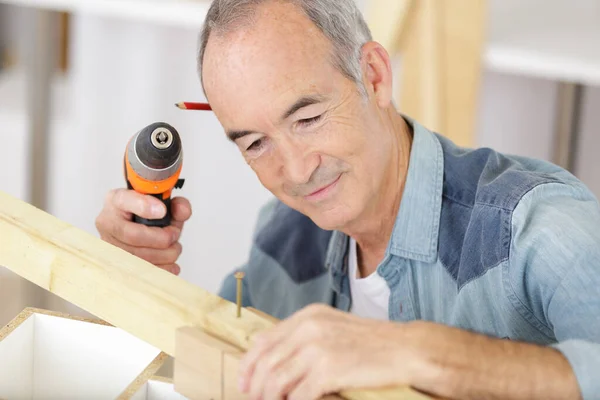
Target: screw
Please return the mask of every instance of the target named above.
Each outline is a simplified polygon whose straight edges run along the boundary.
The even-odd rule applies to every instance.
[[[242,295],[242,279],[244,278],[245,274],[244,272],[236,272],[234,275],[237,281],[237,318],[241,317]]]

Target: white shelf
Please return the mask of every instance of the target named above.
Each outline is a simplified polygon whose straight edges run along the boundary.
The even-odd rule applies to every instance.
[[[600,0],[491,0],[488,21],[488,43],[485,55],[486,66],[492,70],[556,80],[571,81],[592,85],[600,85]]]
[[[161,24],[200,29],[210,4],[210,0],[0,0],[0,3],[5,3],[25,6],[29,6],[52,10],[65,11],[76,13],[92,13],[101,15],[145,21]]]

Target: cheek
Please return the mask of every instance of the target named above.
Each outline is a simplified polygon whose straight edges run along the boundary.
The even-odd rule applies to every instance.
[[[280,172],[280,168],[272,154],[265,154],[257,159],[248,161],[248,164],[252,169],[263,186],[268,190],[274,194],[278,194],[281,190],[283,182],[282,179],[282,175]]]

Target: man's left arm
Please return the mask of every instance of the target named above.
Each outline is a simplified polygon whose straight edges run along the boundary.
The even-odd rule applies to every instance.
[[[538,186],[523,197],[514,211],[512,221],[510,257],[505,276],[504,289],[524,319],[535,325],[547,335],[553,335],[558,343],[546,346],[500,340],[462,332],[448,335],[447,343],[460,349],[472,358],[470,365],[461,365],[460,351],[445,350],[447,361],[439,364],[452,385],[446,396],[456,398],[600,399],[600,381],[597,377],[600,370],[600,205],[586,188],[578,184],[570,185],[551,183]]]
[[[537,189],[523,200],[513,219],[514,240],[511,255],[510,286],[529,315],[554,333],[558,343],[549,347],[522,342],[503,340],[434,323],[419,321],[403,324],[364,319],[323,306],[310,306],[261,335],[243,360],[240,371],[240,387],[254,399],[311,399],[345,389],[409,385],[421,391],[445,398],[458,399],[595,399],[600,391],[600,380],[593,377],[600,369],[600,210],[594,198],[575,199],[561,187],[554,185]]]
[[[257,338],[255,346],[248,352],[240,367],[240,390],[249,394],[249,399],[275,399],[304,400],[317,399],[324,395],[352,389],[384,388],[390,386],[410,386],[425,393],[450,399],[581,399],[577,381],[568,362],[559,351],[552,348],[498,339],[434,323],[420,321],[402,324],[365,319],[321,305],[313,306],[304,309]]]

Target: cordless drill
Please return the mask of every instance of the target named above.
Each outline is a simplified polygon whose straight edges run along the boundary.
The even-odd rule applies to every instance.
[[[171,195],[174,188],[178,189],[183,187],[184,179],[179,179],[183,160],[182,142],[177,130],[169,124],[162,122],[157,122],[147,126],[135,134],[128,142],[124,157],[124,172],[128,189],[132,189],[140,193],[153,196],[159,199],[165,204],[167,211],[165,216],[160,219],[147,219],[134,215],[133,221],[149,226],[165,227],[171,224]]]

